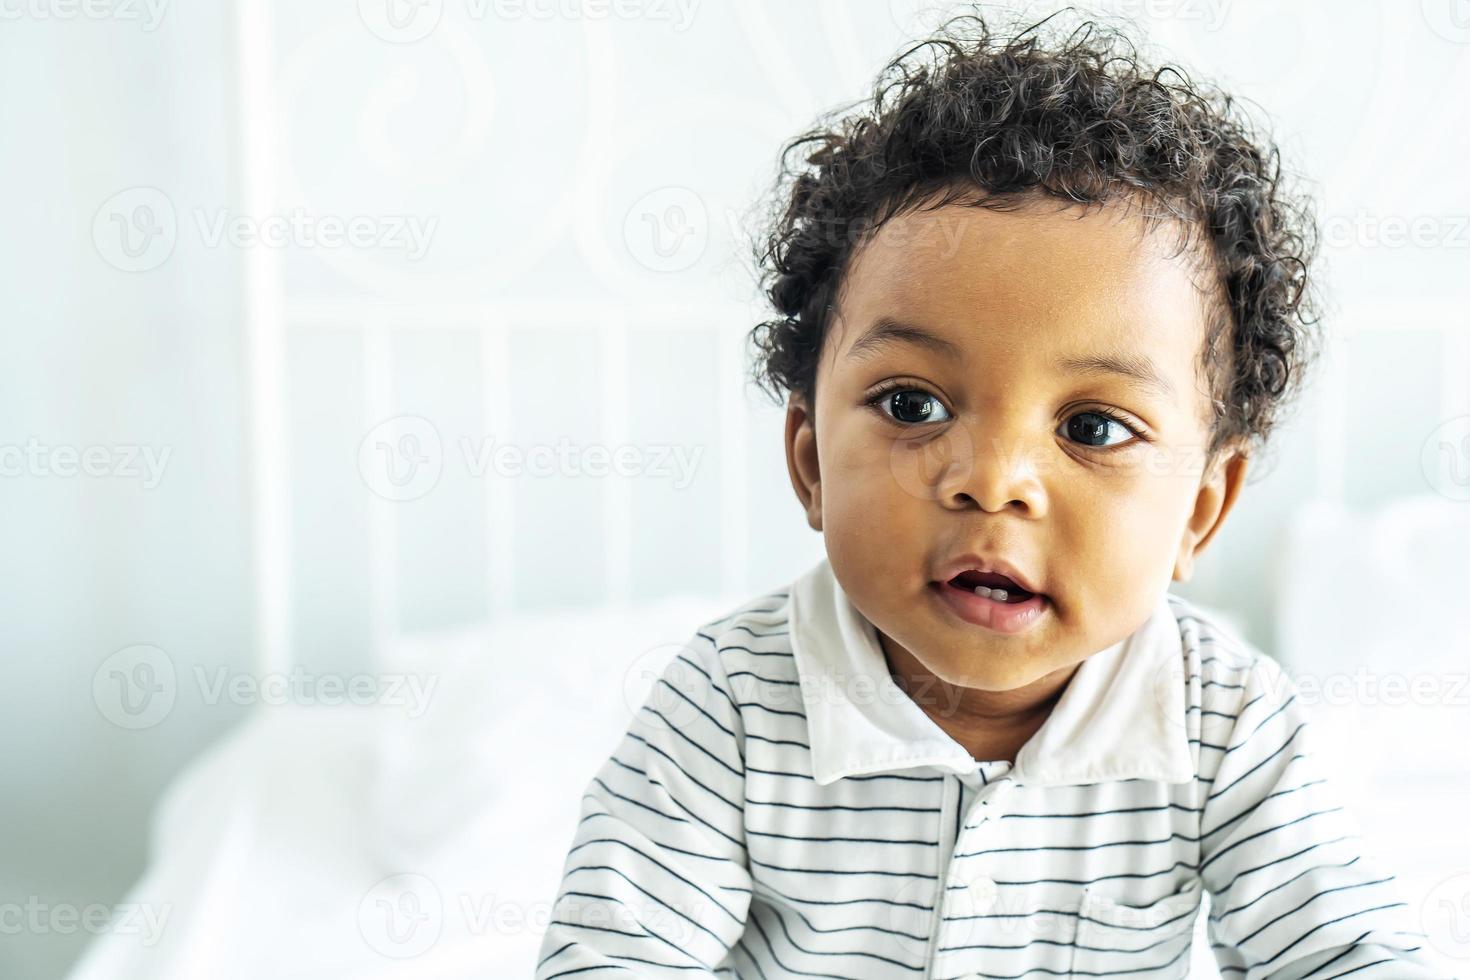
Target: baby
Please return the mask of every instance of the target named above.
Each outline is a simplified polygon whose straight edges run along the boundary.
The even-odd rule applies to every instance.
[[[1313,751],[1315,732],[1280,665],[1167,586],[1187,579],[1243,491],[1248,468],[1315,356],[1312,206],[1286,193],[1274,147],[1258,138],[1227,96],[1141,64],[1125,37],[1091,22],[1064,34],[1045,22],[1006,36],[967,14],[889,64],[869,103],[789,143],[777,187],[784,200],[759,254],[776,317],[754,330],[760,382],[788,396],[784,443],[793,489],[827,556],[794,582],[700,627],[668,666],[621,742],[587,787],[537,977],[1183,977],[1201,954],[1232,977],[1444,977],[1395,882],[1378,864]],[[1196,912],[1208,891],[1207,948],[1194,949]]]

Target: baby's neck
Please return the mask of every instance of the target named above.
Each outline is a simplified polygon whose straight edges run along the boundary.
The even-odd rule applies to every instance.
[[[1019,750],[1045,722],[1080,664],[1073,664],[1047,675],[1024,687],[1005,691],[991,691],[951,685],[936,676],[900,645],[882,642],[893,681],[911,697],[939,727],[978,760],[1014,762]]]

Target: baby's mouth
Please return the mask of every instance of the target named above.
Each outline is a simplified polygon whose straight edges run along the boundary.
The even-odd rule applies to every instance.
[[[1028,592],[1007,576],[997,573],[968,570],[958,574],[947,582],[950,586],[1008,604],[1017,604],[1025,602],[1039,593]]]

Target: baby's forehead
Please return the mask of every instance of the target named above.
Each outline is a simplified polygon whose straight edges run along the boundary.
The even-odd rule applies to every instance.
[[[840,345],[858,342],[853,328],[865,329],[883,316],[926,324],[966,350],[999,333],[1014,333],[1034,344],[1061,348],[1099,343],[1146,345],[1159,341],[1160,335],[1202,330],[1212,300],[1202,283],[1199,257],[1179,248],[1177,229],[1148,226],[1140,217],[1099,210],[994,211],[983,208],[952,205],[897,214],[854,250],[834,304],[831,337]]]
[[[1058,286],[1106,288],[1136,284],[1139,280],[1180,277],[1197,279],[1210,265],[1201,241],[1181,222],[1148,217],[1125,203],[1093,208],[1030,199],[1009,206],[959,203],[909,208],[885,219],[857,242],[847,263],[847,279],[891,290],[915,292],[936,288],[959,289],[969,286],[992,295],[1009,291],[1055,292]]]

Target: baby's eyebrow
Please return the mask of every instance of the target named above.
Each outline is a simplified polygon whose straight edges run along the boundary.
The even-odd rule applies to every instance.
[[[1086,354],[1064,357],[1056,363],[1060,371],[1071,375],[1107,373],[1119,376],[1135,387],[1153,391],[1170,401],[1177,400],[1175,387],[1153,361],[1145,355],[1125,350],[1105,350]],[[885,315],[880,317],[848,349],[846,357],[861,359],[893,344],[905,344],[926,348],[939,355],[961,360],[965,354],[958,345],[923,327]]]
[[[1058,363],[1058,368],[1069,374],[1089,374],[1106,373],[1120,376],[1135,386],[1155,391],[1169,401],[1177,399],[1174,386],[1152,360],[1144,355],[1129,351],[1119,350],[1064,357]]]
[[[851,345],[847,352],[847,357],[861,359],[894,343],[908,344],[927,348],[940,355],[957,359],[963,358],[963,352],[958,345],[922,327],[884,315],[879,317],[869,329]]]

